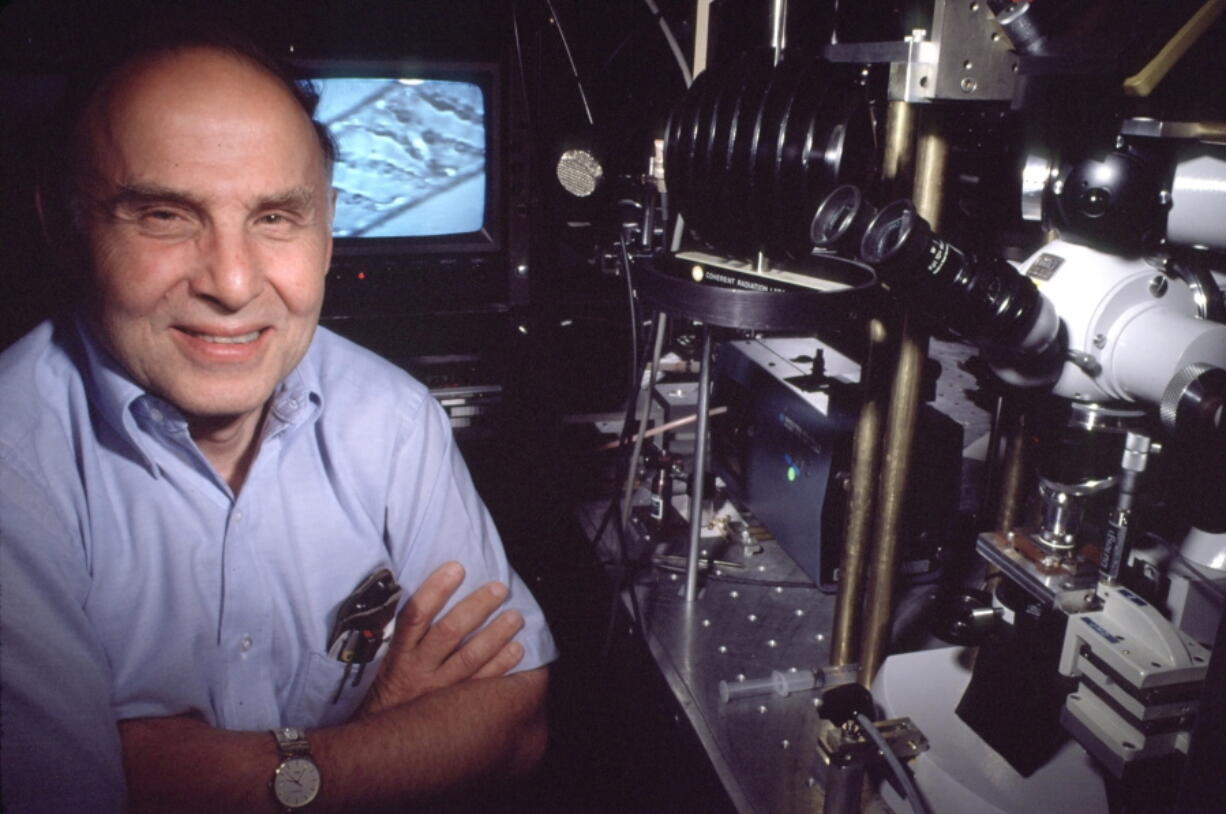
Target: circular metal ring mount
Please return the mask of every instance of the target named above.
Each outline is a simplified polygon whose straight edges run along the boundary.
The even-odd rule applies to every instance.
[[[717,327],[764,331],[810,331],[836,319],[843,320],[865,304],[875,289],[876,277],[871,267],[833,256],[817,256],[794,262],[781,274],[751,272],[748,264],[692,253],[678,255],[662,254],[636,264],[632,273],[632,282],[639,295],[648,306],[666,313]]]

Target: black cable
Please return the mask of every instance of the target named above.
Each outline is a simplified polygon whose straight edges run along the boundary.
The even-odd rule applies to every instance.
[[[571,71],[572,76],[589,125],[594,126],[594,117],[568,41],[562,26],[562,21],[557,13],[551,0],[544,0],[550,16],[556,29]]]
[[[863,712],[856,714],[856,719],[865,735],[875,744],[880,754],[884,758],[892,773],[901,785],[907,801],[915,814],[929,814],[929,810],[912,778],[873,723]]]
[[[632,394],[636,396],[638,391],[639,377],[643,368],[639,360],[638,333],[639,329],[638,316],[631,273],[631,262],[625,239],[625,228],[619,231],[618,242],[623,273],[626,284],[630,329],[631,351],[630,355],[631,363],[630,377]]]
[[[614,475],[615,492],[593,537],[593,545],[599,545],[611,517],[615,519],[615,530],[621,567],[613,588],[609,621],[604,641],[603,657],[607,659],[612,644],[617,608],[621,593],[629,582],[630,588],[632,620],[646,642],[646,623],[634,589],[632,579],[636,564],[630,559],[626,537],[627,530],[621,520],[622,485],[626,480],[631,466],[636,466],[638,462],[630,460],[634,446],[630,443],[639,394],[639,381],[636,373],[628,390],[624,405],[622,426],[617,449],[619,453],[618,462]],[[635,370],[642,370],[646,360],[640,360],[637,340],[633,345],[632,363]],[[629,282],[629,259],[627,254],[625,272]],[[631,308],[633,311],[633,290],[631,286]]]
[[[524,113],[529,132],[532,132],[532,113],[528,94],[524,55],[520,36],[518,8],[519,4],[517,0],[511,5],[511,20],[515,46],[516,62],[518,66],[518,80],[517,84],[523,101]]]

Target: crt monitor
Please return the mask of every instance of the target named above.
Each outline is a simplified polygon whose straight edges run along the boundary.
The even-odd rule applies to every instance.
[[[339,148],[333,176],[337,199],[333,233],[335,240],[333,269],[329,279],[327,314],[349,316],[443,308],[486,307],[515,304],[509,245],[508,191],[504,184],[507,156],[501,74],[498,63],[391,62],[305,63],[301,66],[321,94],[316,118],[329,129]]]

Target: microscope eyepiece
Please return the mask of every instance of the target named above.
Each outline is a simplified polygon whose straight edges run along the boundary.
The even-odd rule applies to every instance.
[[[841,185],[833,190],[819,205],[811,222],[810,237],[813,244],[820,248],[832,248],[840,254],[852,257],[856,257],[864,234],[870,222],[877,213],[876,208],[866,201],[860,189],[853,185]]]
[[[868,224],[860,248],[862,259],[873,265],[884,265],[896,271],[901,271],[902,267],[917,262],[930,247],[930,243],[934,236],[926,221],[917,214],[910,200],[899,200],[885,206]]]
[[[876,268],[883,282],[899,295],[919,307],[960,338],[984,348],[993,366],[1006,380],[1019,385],[1050,384],[1061,363],[1059,348],[1059,321],[1033,282],[1000,256],[977,257],[968,255],[935,234],[910,201],[903,199],[887,205],[869,222],[860,245],[860,258]]]

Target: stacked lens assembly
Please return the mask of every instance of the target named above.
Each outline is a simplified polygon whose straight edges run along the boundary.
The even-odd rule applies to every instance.
[[[865,184],[873,175],[875,150],[871,121],[856,67],[830,63],[818,57],[792,54],[775,66],[771,50],[754,51],[702,73],[670,115],[666,137],[665,167],[669,192],[687,223],[705,242],[724,254],[747,256],[762,250],[772,256],[806,256],[811,249],[809,226],[813,210],[831,189],[841,183]]]

